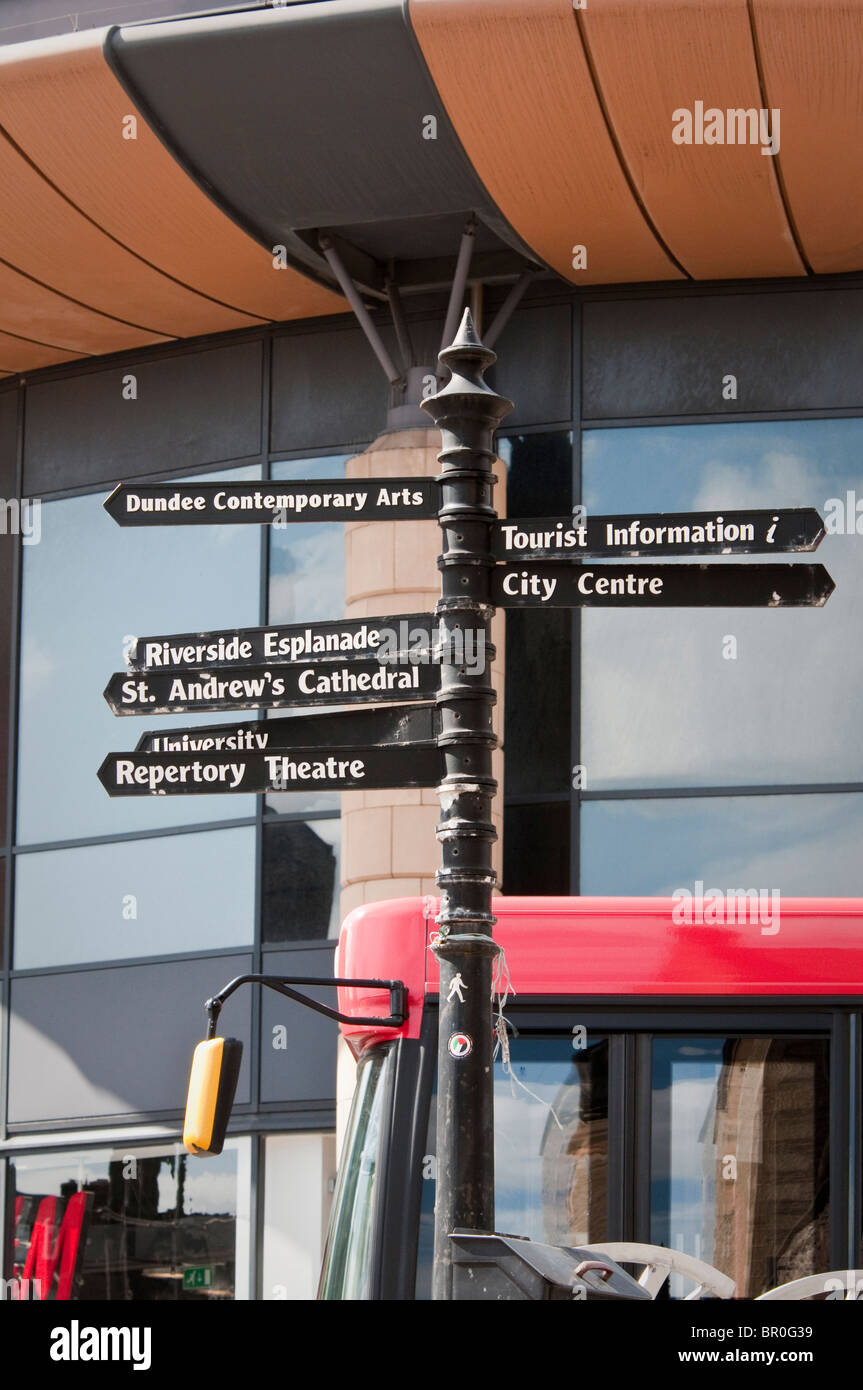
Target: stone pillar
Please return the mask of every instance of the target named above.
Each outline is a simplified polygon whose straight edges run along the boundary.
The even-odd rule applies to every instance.
[[[439,862],[435,831],[440,809],[435,789],[342,792],[341,917],[360,904],[387,898],[436,894],[434,875]],[[348,522],[346,526],[346,616],[352,619],[433,611],[440,594],[440,576],[436,562],[440,549],[440,531],[436,521]],[[440,431],[416,426],[382,434],[365,452],[347,461],[348,478],[437,476]],[[503,724],[504,614],[498,611],[493,628],[496,653],[491,679],[497,693],[495,729],[502,742]],[[495,752],[495,775],[500,785],[492,816],[499,836],[493,860],[502,891],[502,836],[503,756],[500,748]],[[505,466],[498,464],[495,503],[499,515],[505,515]]]

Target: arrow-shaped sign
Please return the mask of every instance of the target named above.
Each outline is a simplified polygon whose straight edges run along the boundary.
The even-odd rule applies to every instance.
[[[401,657],[406,661],[430,648],[438,622],[429,612],[399,616],[336,620],[298,625],[287,625],[136,638],[125,659],[129,669],[136,671],[160,669],[225,669],[246,664],[280,665],[326,661],[372,660],[389,663]]]
[[[823,520],[814,508],[782,510],[729,510],[712,512],[606,516],[592,516],[580,521],[577,517],[495,522],[492,529],[492,553],[502,561],[536,558],[572,560],[588,557],[646,557],[679,555],[802,552],[815,550],[825,533]]]
[[[542,607],[749,607],[822,606],[836,587],[823,565],[789,563],[769,565],[704,564],[566,565],[529,561],[523,565],[498,566],[491,574],[491,602],[505,608]]]
[[[427,704],[346,710],[323,714],[288,716],[252,722],[188,727],[163,731],[146,731],[135,746],[138,752],[204,753],[215,751],[279,752],[314,745],[331,750],[343,748],[393,746],[412,746],[434,743],[440,726],[439,712],[435,706]]]
[[[433,700],[439,687],[439,668],[421,663],[402,668],[368,661],[346,663],[311,663],[305,666],[243,667],[225,672],[205,670],[161,670],[136,674],[114,673],[103,694],[116,715],[153,714],[380,702],[398,700]]]
[[[333,522],[414,519],[437,519],[440,499],[437,481],[427,477],[287,481],[277,480],[249,482],[201,482],[162,484],[119,483],[102,505],[119,525],[130,526],[258,523],[284,525],[294,522]]]
[[[444,769],[443,755],[433,744],[417,747],[345,748],[333,753],[326,749],[302,746],[287,752],[210,751],[205,753],[159,752],[109,753],[98,771],[99,780],[111,796],[174,795],[225,793],[262,793],[282,791],[406,788],[431,788],[442,782]]]

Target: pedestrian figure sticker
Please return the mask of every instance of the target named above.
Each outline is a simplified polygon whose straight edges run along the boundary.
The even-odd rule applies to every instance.
[[[463,991],[468,988],[464,982],[461,973],[457,973],[452,980],[447,997],[447,1002],[451,1002],[455,994],[460,1004],[465,1002]]]
[[[448,1050],[451,1056],[456,1059],[461,1059],[467,1056],[472,1050],[472,1040],[470,1036],[462,1032],[455,1032],[450,1038],[448,1044]]]

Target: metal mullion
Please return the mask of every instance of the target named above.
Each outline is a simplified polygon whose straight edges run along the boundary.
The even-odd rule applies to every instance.
[[[139,956],[103,959],[80,962],[57,963],[46,966],[21,968],[11,972],[11,979],[16,980],[45,976],[50,977],[107,969],[130,968],[145,965],[157,965],[196,960],[209,961],[239,957],[248,958],[253,955],[252,944],[219,949],[156,955],[151,954]]]
[[[14,893],[14,860],[11,852],[16,833],[17,770],[18,766],[17,751],[21,623],[22,565],[22,540],[18,535],[13,548],[10,602],[10,654],[8,700],[7,792],[5,841],[4,920],[2,966],[5,998],[3,1002],[0,1044],[0,1140],[5,1140],[8,1132],[7,1121],[11,1027],[11,978],[15,898]],[[18,390],[15,486],[17,497],[23,497],[24,473],[25,388],[22,384]],[[5,1218],[0,1211],[0,1223]]]
[[[630,416],[594,417],[584,420],[583,429],[590,430],[628,428],[643,428],[685,425],[705,425],[731,423],[790,422],[802,419],[836,419],[859,418],[863,413],[863,407],[843,407],[839,408],[816,408],[745,412],[676,414],[649,416]]]
[[[214,461],[182,469],[181,477],[201,477],[211,473],[244,467],[251,467],[260,462],[260,453]],[[40,490],[41,499],[46,503],[108,493],[116,484],[110,480],[99,483],[88,483],[77,486],[49,491]],[[178,467],[175,465],[169,469],[136,474],[123,478],[124,482],[132,483],[159,480],[170,481],[178,477]]]
[[[196,822],[167,827],[56,841],[40,842],[12,846],[13,856],[66,849],[93,847],[140,840],[170,837],[176,835],[200,833],[213,830],[249,827],[255,824],[255,816],[246,816],[217,821]]]
[[[863,782],[827,784],[769,784],[738,786],[674,787],[639,787],[607,789],[583,792],[583,799],[593,801],[604,801],[650,799],[792,795],[822,795],[838,793],[851,794],[863,792]]]
[[[862,1233],[863,1221],[863,1175],[860,1160],[860,1106],[863,1096],[863,1058],[861,1018],[859,1013],[852,1013],[848,1021],[850,1049],[850,1077],[848,1131],[848,1148],[850,1173],[848,1203],[848,1237],[849,1265],[858,1270],[863,1257]]]
[[[572,769],[581,764],[582,731],[581,726],[582,682],[581,638],[582,625],[580,608],[574,607],[571,614],[570,707],[570,760],[568,773],[570,810],[569,841],[570,852],[569,875],[570,894],[577,896],[581,890],[581,810],[582,788],[575,789],[572,784]],[[581,505],[583,496],[582,455],[582,393],[583,319],[581,301],[575,300],[572,306],[571,337],[571,393],[572,505]]]
[[[632,1240],[632,1210],[633,1198],[632,1143],[633,1073],[634,1060],[633,1037],[623,1032],[609,1031],[608,1094],[608,1164],[607,1183],[608,1199],[606,1239],[610,1241]]]
[[[338,455],[344,455],[348,458],[352,457],[366,449],[372,440],[349,445],[340,443],[324,446],[319,446],[296,449],[268,450],[267,462],[271,470],[272,463],[289,462]],[[271,478],[272,474],[269,470],[266,477]],[[326,524],[340,524],[335,521]]]
[[[631,1070],[633,1082],[632,1112],[634,1116],[634,1131],[632,1147],[632,1239],[651,1244],[650,1211],[652,1152],[652,1049],[654,1037],[653,1033],[640,1033],[634,1037]]]
[[[252,971],[259,974],[263,972],[262,936],[264,837],[264,796],[255,796],[255,864],[252,906],[253,928]],[[272,410],[272,338],[268,334],[262,346],[261,396],[260,403],[260,469],[262,480],[270,477],[269,452]],[[255,1112],[260,1107],[262,1043],[261,1038],[262,1003],[260,990],[253,990],[250,1014],[250,1104]],[[259,582],[258,625],[265,625],[269,616],[269,552],[270,526],[261,527],[259,550]],[[257,1207],[260,1194],[255,1179],[259,1155],[253,1140],[252,1168],[251,1257],[250,1296],[257,1297],[258,1266],[257,1233],[260,1216]],[[259,711],[255,723],[266,724],[265,712]]]
[[[848,1015],[837,1010],[833,1016],[830,1038],[829,1071],[829,1117],[828,1121],[829,1153],[829,1269],[854,1269],[853,1246],[848,1239],[848,1218],[851,1184],[849,1170],[849,1105],[851,1076],[850,1035]]]

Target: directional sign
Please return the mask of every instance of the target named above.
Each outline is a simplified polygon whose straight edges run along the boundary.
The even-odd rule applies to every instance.
[[[593,567],[582,564],[562,565],[542,562],[499,566],[491,574],[491,602],[506,608],[539,607],[742,607],[823,606],[836,585],[822,565],[798,564],[753,565],[717,564],[687,565],[640,564],[631,566],[603,564]]]
[[[653,556],[798,552],[815,550],[826,532],[819,513],[811,508],[785,510],[729,510],[712,512],[606,516],[593,516],[579,522],[577,518],[551,518],[496,522],[492,529],[492,551],[497,558],[504,561],[535,558],[570,560],[584,557]]]
[[[121,526],[259,523],[328,522],[416,519],[437,519],[440,499],[438,484],[430,477],[411,477],[249,482],[200,482],[164,484],[119,484],[102,505]]]
[[[344,748],[336,751],[304,746],[285,752],[214,751],[205,753],[167,752],[109,753],[98,772],[99,780],[111,796],[172,795],[226,793],[263,793],[280,791],[409,788],[432,788],[443,780],[444,766],[443,754],[432,744],[418,747]]]
[[[311,663],[305,666],[243,667],[225,672],[168,669],[142,673],[114,673],[103,694],[116,715],[152,714],[379,702],[397,700],[433,700],[439,687],[439,668],[422,663],[400,668],[369,661],[346,663]]]
[[[314,745],[331,750],[348,747],[397,745],[412,746],[434,742],[439,730],[439,712],[435,706],[418,704],[365,709],[355,709],[323,714],[289,716],[245,723],[236,722],[219,726],[210,725],[164,731],[148,731],[141,736],[136,746],[138,752],[283,751]]]
[[[137,638],[126,658],[130,670],[177,669],[225,669],[245,664],[280,665],[326,660],[340,661],[367,660],[387,661],[428,649],[438,622],[431,613],[357,620],[346,619],[299,625],[274,626]]]

